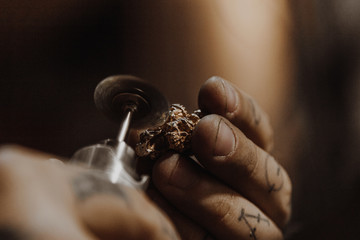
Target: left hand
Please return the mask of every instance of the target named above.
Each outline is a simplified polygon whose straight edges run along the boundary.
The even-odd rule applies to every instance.
[[[153,169],[154,188],[149,191],[154,200],[167,211],[174,222],[183,239],[201,240],[206,239],[283,239],[281,229],[287,222],[290,216],[291,182],[285,170],[278,164],[270,153],[273,145],[273,133],[267,116],[260,108],[251,97],[247,95],[228,82],[218,77],[213,77],[204,84],[199,93],[199,105],[202,110],[210,114],[201,119],[193,134],[192,143],[192,149],[198,162],[190,158],[178,154],[170,153],[158,160]]]

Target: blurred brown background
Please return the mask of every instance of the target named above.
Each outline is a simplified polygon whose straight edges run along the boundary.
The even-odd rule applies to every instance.
[[[255,97],[269,114],[275,128],[277,146],[276,155],[289,171],[294,183],[293,220],[286,233],[289,239],[357,239],[359,226],[360,166],[359,158],[360,122],[359,68],[360,32],[360,2],[353,0],[256,1],[198,0],[116,1],[76,0],[24,1],[18,0],[0,1],[0,143],[16,143],[67,157],[80,147],[97,142],[102,139],[116,136],[118,125],[108,120],[94,108],[92,97],[95,86],[101,79],[114,74],[133,74],[147,79],[164,92],[171,102],[181,102],[191,109],[196,108],[196,96],[202,82],[212,75],[220,75],[232,81]]]
[[[192,111],[197,107],[197,93],[202,83],[211,76],[218,75],[230,80],[255,97],[271,116],[276,128],[283,117],[285,109],[292,105],[285,100],[293,95],[290,66],[292,55],[288,45],[288,30],[291,21],[287,13],[286,1],[282,0],[275,3],[260,4],[252,1],[241,2],[200,0],[196,1],[165,0],[149,1],[144,0],[132,1],[61,0],[43,1],[1,1],[0,18],[1,97],[0,134],[0,143],[16,143],[61,155],[68,156],[81,146],[116,136],[117,126],[104,118],[94,107],[92,96],[96,84],[105,77],[116,74],[132,74],[149,80],[167,96],[170,102],[182,103]]]
[[[107,76],[117,74],[133,74],[151,81],[164,92],[172,102],[182,99],[182,103],[195,108],[196,96],[200,83],[193,86],[191,80],[200,77],[195,69],[199,70],[197,57],[206,58],[198,51],[189,58],[189,51],[195,51],[199,42],[194,40],[188,29],[194,17],[186,5],[176,8],[171,4],[160,1],[153,3],[149,1],[105,1],[38,1],[1,1],[0,18],[0,64],[1,68],[0,107],[0,143],[16,143],[68,157],[79,147],[110,137],[115,137],[119,126],[110,122],[95,109],[93,102],[93,92],[97,83]],[[190,81],[180,81],[184,78],[190,79]],[[204,81],[209,76],[201,76]],[[185,99],[181,95],[192,96]]]

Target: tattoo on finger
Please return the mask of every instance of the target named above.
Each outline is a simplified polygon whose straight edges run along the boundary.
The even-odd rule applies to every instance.
[[[265,175],[266,183],[268,187],[268,193],[280,191],[283,187],[284,183],[284,178],[283,173],[279,164],[277,164],[275,172],[274,174],[274,171],[270,171],[269,166],[269,160],[271,157],[268,153],[265,159]]]
[[[242,208],[241,211],[239,218],[238,216],[238,220],[239,222],[243,221],[249,229],[250,230],[250,234],[249,236],[255,240],[257,240],[256,231],[256,227],[254,227],[250,224],[249,220],[251,219],[255,219],[258,224],[262,223],[262,222],[266,223],[267,226],[270,226],[270,222],[269,219],[266,218],[261,216],[259,212],[257,215],[246,213],[244,208]]]

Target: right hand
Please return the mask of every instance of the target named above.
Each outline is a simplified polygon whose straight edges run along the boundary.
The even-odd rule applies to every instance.
[[[58,160],[46,161],[54,156],[15,146],[2,146],[0,152],[0,239],[26,239],[49,240],[89,240],[100,239],[104,240],[117,239],[164,239],[178,239],[177,233],[169,220],[143,193],[131,188],[121,185],[114,185],[100,176],[78,167],[64,164]]]

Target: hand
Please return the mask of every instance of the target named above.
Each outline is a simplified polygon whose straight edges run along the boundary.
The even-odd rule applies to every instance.
[[[125,186],[112,184],[102,177],[87,170],[70,165],[64,164],[58,160],[45,161],[53,156],[33,151],[21,147],[5,146],[0,148],[0,239],[19,239],[60,240],[66,239],[87,240],[100,239],[104,240],[113,239],[178,239],[177,234],[169,220],[153,205],[143,193]]]
[[[199,93],[199,105],[202,110],[209,114],[201,119],[193,134],[192,147],[196,160],[174,153],[170,153],[158,160],[153,169],[154,188],[149,191],[153,199],[168,212],[183,239],[201,240],[206,239],[283,239],[281,229],[288,222],[291,210],[290,204],[291,194],[291,182],[286,172],[269,153],[273,146],[273,133],[267,116],[260,108],[253,99],[226,81],[218,77],[213,77],[204,84]]]

